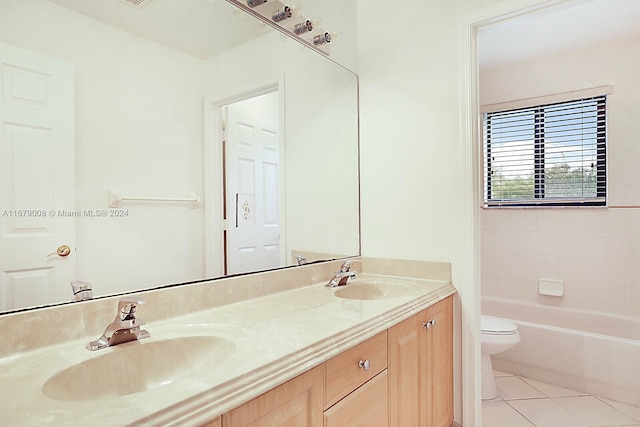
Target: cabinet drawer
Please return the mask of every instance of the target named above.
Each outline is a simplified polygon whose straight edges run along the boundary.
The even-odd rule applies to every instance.
[[[387,397],[388,393],[387,371],[385,370],[348,396],[324,412],[324,427],[385,427],[389,426],[388,403]]]
[[[367,381],[382,371],[387,368],[387,332],[385,331],[327,361],[325,365],[326,369],[325,376],[325,408],[329,407]],[[361,360],[363,363],[368,362],[368,369],[361,365]]]

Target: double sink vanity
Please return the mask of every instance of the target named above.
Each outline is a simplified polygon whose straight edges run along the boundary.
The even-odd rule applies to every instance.
[[[353,258],[351,268],[359,273],[344,286],[327,287],[327,282],[340,267],[341,261],[322,262],[293,268],[139,292],[135,295],[145,300],[135,313],[151,336],[92,351],[85,348],[112,322],[120,301],[130,296],[113,297],[0,316],[0,329],[11,332],[0,343],[0,395],[3,402],[3,423],[10,425],[110,425],[213,426],[282,425],[339,427],[355,425],[403,426],[419,418],[421,426],[449,427],[453,414],[453,288],[448,263],[439,263],[363,258]]]

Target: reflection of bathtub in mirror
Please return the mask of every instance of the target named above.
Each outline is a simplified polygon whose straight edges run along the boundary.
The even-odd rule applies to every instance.
[[[87,4],[73,0],[37,1],[28,5],[18,0],[3,2],[0,13],[0,42],[70,65],[72,76],[71,140],[75,136],[75,165],[71,161],[61,188],[70,201],[54,203],[54,211],[70,213],[56,218],[69,229],[68,234],[49,238],[36,249],[9,247],[17,253],[45,254],[32,264],[1,265],[2,271],[9,271],[10,298],[0,301],[0,310],[72,300],[69,284],[73,279],[92,282],[95,297],[224,275],[223,253],[216,255],[222,236],[222,221],[211,224],[212,196],[204,181],[220,190],[221,170],[205,171],[204,146],[218,142],[207,138],[214,119],[203,114],[203,100],[217,100],[258,81],[274,78],[283,82],[281,104],[284,151],[282,171],[280,266],[292,265],[292,250],[302,249],[308,252],[353,255],[359,254],[358,207],[357,76],[328,59],[281,38],[278,32],[267,30],[248,16],[237,16],[225,2],[182,2],[207,9],[193,14],[210,28],[213,16],[222,16],[236,28],[245,28],[237,23],[255,24],[252,37],[233,50],[194,56],[99,22],[58,5],[74,6]],[[193,193],[203,201],[194,207],[187,203],[161,203],[150,201],[126,201],[113,211],[108,206],[109,189],[118,189],[122,194],[156,198],[183,198]],[[128,14],[144,14],[163,6],[161,1],[136,9],[118,1],[111,7]],[[69,257],[43,257],[63,243],[73,248]],[[20,208],[50,210],[40,206],[18,206],[6,197],[0,200],[0,210]],[[341,209],[324,210],[328,199],[339,202]],[[355,5],[345,8],[355,21]],[[67,274],[52,268],[69,265]],[[206,8],[229,8],[228,12],[213,11]],[[25,271],[38,271],[37,277],[29,277]],[[40,229],[57,228],[46,222]],[[5,231],[9,226],[6,218],[1,218]],[[30,302],[15,304],[22,297]],[[189,28],[197,33],[196,23]]]

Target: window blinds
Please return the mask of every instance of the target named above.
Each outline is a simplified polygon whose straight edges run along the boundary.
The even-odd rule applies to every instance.
[[[485,204],[489,206],[502,205],[531,205],[552,204],[575,205],[604,205],[606,200],[606,95],[501,111],[483,113],[484,167],[484,186]]]

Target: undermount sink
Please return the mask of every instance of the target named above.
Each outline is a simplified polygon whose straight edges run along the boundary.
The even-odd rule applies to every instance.
[[[356,279],[335,291],[334,295],[340,298],[360,300],[371,300],[385,298],[390,298],[400,296],[405,293],[411,282],[395,279]]]
[[[203,369],[211,368],[235,351],[235,346],[229,339],[213,336],[189,336],[155,341],[135,341],[105,349],[106,353],[92,358],[59,372],[47,380],[41,390],[49,398],[62,401],[86,401],[135,393],[158,388],[190,375],[197,374]]]

